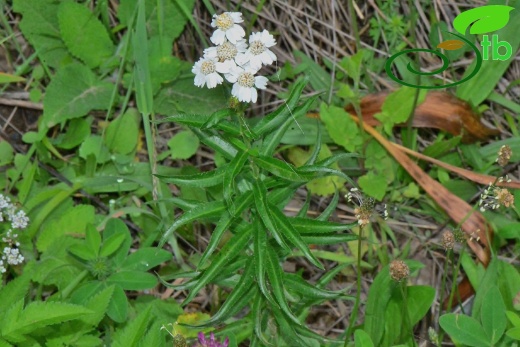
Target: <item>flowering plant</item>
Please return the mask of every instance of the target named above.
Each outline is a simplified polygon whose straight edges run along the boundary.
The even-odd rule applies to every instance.
[[[252,33],[249,38],[249,48],[244,37],[246,31],[238,24],[243,22],[242,14],[238,12],[226,12],[219,15],[214,15],[211,26],[217,28],[210,39],[216,46],[205,49],[204,55],[193,67],[192,71],[195,75],[195,86],[213,88],[222,83],[224,79],[233,84],[231,94],[242,102],[257,102],[257,89],[265,89],[268,79],[263,76],[255,76],[263,65],[269,65],[277,60],[276,55],[269,49],[276,44],[274,37],[266,30],[260,32]]]
[[[10,201],[10,198],[0,194],[0,222],[2,225],[4,230],[0,230],[2,236],[1,241],[3,245],[1,258],[0,261],[0,273],[4,274],[7,270],[7,266],[12,265],[19,265],[25,260],[19,249],[20,243],[17,241],[18,237],[18,233],[27,227],[29,222],[29,219],[23,210],[18,210],[16,206]]]

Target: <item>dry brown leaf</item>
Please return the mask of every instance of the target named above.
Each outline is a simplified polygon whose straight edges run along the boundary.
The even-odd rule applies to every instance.
[[[466,143],[478,140],[484,140],[491,136],[499,135],[499,130],[488,128],[480,122],[478,115],[474,112],[468,103],[446,92],[433,91],[428,92],[423,103],[419,104],[415,111],[412,127],[424,127],[435,128],[443,130],[457,136],[462,134],[462,141]],[[372,126],[380,125],[380,122],[373,116],[381,111],[382,105],[388,93],[383,91],[382,93],[370,94],[362,98],[360,105],[363,121]],[[354,108],[350,105],[346,107],[348,113],[355,114]]]
[[[474,240],[467,243],[477,257],[486,267],[489,262],[490,256],[488,239],[492,234],[492,229],[480,212],[474,209],[465,201],[453,194],[438,182],[425,173],[420,167],[403,152],[386,139],[376,130],[367,123],[363,123],[366,132],[373,136],[400,164],[414,179],[423,189],[450,217],[457,224],[461,223],[461,229],[470,237],[474,238],[478,235],[479,241]],[[358,123],[357,117],[351,116]]]

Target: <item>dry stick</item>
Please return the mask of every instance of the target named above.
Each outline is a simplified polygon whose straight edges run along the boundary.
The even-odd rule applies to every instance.
[[[450,218],[458,223],[464,220],[460,228],[472,238],[478,230],[481,244],[477,242],[468,243],[470,247],[480,261],[486,266],[490,260],[490,252],[488,240],[486,233],[487,228],[492,230],[480,212],[476,211],[472,211],[472,207],[465,201],[454,195],[438,182],[423,172],[421,168],[411,159],[404,153],[381,135],[376,129],[363,122],[364,129],[376,139],[407,171],[414,179],[428,194],[434,200],[443,208]],[[354,121],[358,122],[357,117],[351,116]]]

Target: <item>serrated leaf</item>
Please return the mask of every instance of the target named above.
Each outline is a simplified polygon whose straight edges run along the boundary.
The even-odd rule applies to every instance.
[[[302,295],[304,300],[331,300],[336,299],[341,297],[345,297],[344,291],[339,291],[335,292],[322,289],[310,284],[303,279],[297,275],[288,273],[284,275],[284,282],[287,289],[294,291]]]
[[[109,286],[90,298],[85,304],[85,307],[93,311],[93,313],[81,318],[82,321],[92,326],[97,326],[103,318],[108,308],[110,302],[112,298],[115,286]]]
[[[29,273],[25,273],[25,274],[7,282],[0,290],[0,296],[3,300],[0,300],[0,312],[6,312],[8,308],[14,303],[24,298],[27,293],[29,289],[30,279]]]
[[[288,163],[284,161],[275,158],[264,156],[258,156],[256,157],[252,157],[253,161],[259,166],[264,169],[276,176],[293,182],[306,182],[310,178],[299,173],[297,169]]]
[[[268,245],[267,242],[267,235],[266,231],[263,226],[262,222],[257,218],[256,218],[253,225],[253,245],[254,249],[253,258],[253,262],[255,266],[256,281],[261,291],[265,297],[269,302],[274,303],[274,299],[272,297],[268,288],[267,283],[265,276],[267,256],[266,254]]]
[[[139,126],[141,118],[137,110],[130,107],[124,114],[120,115],[110,123],[105,132],[105,142],[107,146],[112,153],[129,154],[133,152],[137,147],[139,136]]]
[[[44,103],[44,112],[43,119],[44,123],[48,128],[66,120],[84,116],[92,110],[101,110],[109,108],[112,95],[113,84],[98,80],[97,76],[85,66],[77,63],[73,63],[58,70],[58,71],[47,88]]]
[[[97,229],[91,224],[88,224],[86,228],[85,237],[86,244],[87,244],[91,252],[96,256],[98,255],[100,244],[101,246],[101,236]]]
[[[190,302],[201,289],[218,275],[226,264],[244,250],[251,237],[251,231],[245,228],[238,232],[227,242],[218,255],[212,262],[210,266],[206,269],[203,272],[198,278],[192,280],[195,284],[191,289],[189,294],[184,301],[183,305]]]
[[[424,101],[426,94],[426,89],[418,90],[414,88],[404,86],[389,94],[384,101],[380,113],[373,116],[377,119],[380,120],[383,125],[386,132],[390,134],[394,125],[401,123],[406,122],[411,115],[415,105],[415,107]],[[419,95],[415,104],[415,96],[418,91]]]
[[[179,185],[184,185],[186,186],[203,188],[212,186],[221,185],[223,182],[224,175],[227,169],[228,165],[226,164],[214,170],[196,174],[186,175],[168,175],[170,176],[156,174],[156,176],[166,183],[171,183]]]
[[[112,346],[117,347],[136,347],[145,334],[148,326],[150,323],[150,313],[151,307],[149,307],[142,312],[123,329],[119,329],[114,335],[112,342]]]
[[[246,151],[239,151],[237,155],[231,161],[224,175],[223,186],[223,192],[224,198],[227,204],[229,209],[233,210],[233,203],[231,200],[232,196],[235,191],[235,184],[234,186],[236,176],[240,173],[249,157],[249,153]]]
[[[8,326],[1,327],[2,335],[7,337],[11,335],[26,334],[43,327],[80,318],[86,315],[94,312],[82,306],[58,302],[49,302],[33,302],[27,305],[25,309],[20,314],[18,318]]]
[[[58,11],[58,18],[60,30],[62,38],[70,52],[91,68],[97,67],[101,64],[114,53],[114,46],[104,26],[87,7],[78,3],[70,1],[65,1],[60,4]]]
[[[124,291],[119,285],[115,285],[113,294],[112,298],[107,309],[107,314],[110,318],[116,322],[121,323],[125,322],[127,318],[128,314],[128,300]]]
[[[64,43],[61,38],[57,15],[58,8],[60,3],[53,0],[42,0],[38,1],[28,0],[15,0],[13,3],[13,10],[22,15],[22,19],[19,24],[21,31],[34,48],[45,64],[53,68],[57,68],[64,63],[72,60]]]
[[[191,129],[199,138],[202,142],[212,149],[219,153],[224,157],[230,160],[237,154],[236,148],[232,145],[224,138],[209,131],[201,130],[193,127]]]

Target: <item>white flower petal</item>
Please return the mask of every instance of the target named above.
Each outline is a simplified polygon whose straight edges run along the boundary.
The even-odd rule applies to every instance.
[[[236,65],[236,63],[232,60],[227,60],[221,63],[219,62],[216,63],[216,71],[220,73],[222,73],[229,74]]]
[[[211,58],[216,59],[217,57],[217,47],[209,47],[204,50],[204,58]]]
[[[254,88],[250,88],[251,94],[251,101],[252,103],[256,103],[258,94],[256,89]]]
[[[262,76],[256,76],[255,79],[255,87],[259,89],[266,89],[266,87],[268,80],[266,77]]]
[[[233,44],[237,44],[235,43],[240,40],[245,36],[245,32],[243,28],[235,23],[232,28],[228,29],[225,33],[226,38]]]
[[[244,21],[242,17],[242,13],[238,12],[227,12],[231,17],[233,19],[234,23],[240,23]]]
[[[205,75],[201,74],[198,74],[195,76],[194,85],[198,87],[203,87],[205,85],[206,81]]]
[[[223,78],[217,73],[212,73],[208,75],[207,74],[206,81],[208,88],[215,88],[217,85],[222,83],[223,82]]]
[[[215,44],[216,45],[220,45],[224,43],[226,36],[226,32],[223,31],[219,29],[216,29],[212,36],[210,38],[211,42]]]
[[[261,55],[251,55],[250,59],[249,60],[250,68],[257,71],[262,67],[262,62]]]

